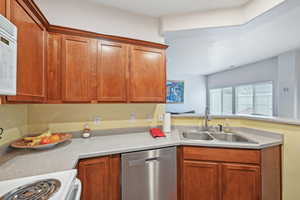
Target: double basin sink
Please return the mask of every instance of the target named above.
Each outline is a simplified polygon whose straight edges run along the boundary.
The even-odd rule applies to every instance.
[[[234,143],[246,143],[257,144],[257,142],[251,140],[243,136],[233,133],[214,132],[202,131],[198,131],[200,132],[183,132],[182,135],[184,139],[196,140],[209,141],[217,140],[220,141]]]

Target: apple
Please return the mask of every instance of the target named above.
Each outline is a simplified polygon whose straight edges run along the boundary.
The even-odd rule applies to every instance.
[[[40,142],[40,144],[50,144],[51,142],[50,138],[48,137],[43,137]]]

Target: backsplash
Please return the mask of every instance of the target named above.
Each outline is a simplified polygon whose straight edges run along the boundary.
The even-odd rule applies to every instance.
[[[147,119],[148,115],[152,116],[154,111],[156,107],[156,104],[56,104],[46,104],[36,105],[28,105],[28,114],[29,118],[28,120],[29,124],[38,123],[53,123],[72,122],[93,121],[95,117],[100,117],[103,121],[124,120],[128,120],[131,113],[135,113],[137,119]]]
[[[85,123],[87,123],[91,129],[95,129],[99,130],[117,128],[141,127],[150,126],[154,123],[154,116],[157,110],[157,104],[87,104],[71,104],[67,105],[28,105],[28,131],[31,133],[39,133],[49,128],[53,132],[62,132],[82,130]],[[94,123],[96,119],[98,119],[98,123]]]
[[[0,105],[0,128],[1,128],[5,129],[2,135],[1,134],[2,138],[0,141],[0,146],[4,144],[8,143],[23,136],[27,134],[28,115],[28,106],[26,105]]]
[[[50,104],[34,104],[30,105],[0,105],[0,127],[5,129],[3,140],[0,140],[0,146],[10,142],[27,134],[32,134],[39,133],[48,129],[49,129],[53,132],[65,132],[82,130],[83,126],[87,123],[91,129],[103,130],[104,129],[143,127],[156,126],[161,124],[158,119],[158,116],[164,112],[165,104],[66,104],[62,105]],[[95,119],[99,119],[97,124],[95,123]]]

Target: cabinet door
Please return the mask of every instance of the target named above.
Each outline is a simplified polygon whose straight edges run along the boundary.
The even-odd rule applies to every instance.
[[[109,200],[121,200],[121,159],[119,153],[118,155],[114,155],[110,156],[110,193],[109,197],[110,196]]]
[[[48,81],[47,88],[47,102],[50,103],[57,103],[61,101],[61,52],[62,36],[59,34],[54,34],[50,33],[52,34],[48,34],[48,42],[47,47],[48,45],[47,58],[47,83]]]
[[[252,165],[232,164],[222,164],[222,199],[225,200],[260,200],[260,167]]]
[[[183,166],[182,184],[183,186],[182,190],[183,200],[220,200],[219,179],[219,167],[218,163],[205,162],[195,161],[184,161]]]
[[[0,15],[5,16],[6,16],[6,0],[0,0]]]
[[[108,200],[109,198],[109,157],[100,157],[102,158],[97,158],[84,160],[79,162],[78,171],[78,176],[82,183],[83,188],[81,200]]]
[[[98,98],[98,101],[109,102],[126,102],[127,98],[127,77],[126,79],[128,68],[128,49],[127,45],[121,43],[102,41],[98,41],[98,55],[97,74],[97,78],[98,90],[97,94]]]
[[[19,0],[11,0],[10,7],[11,22],[17,26],[18,30],[17,75],[17,96],[13,97],[8,97],[8,101],[31,102],[43,102],[45,97],[45,55],[46,31],[41,23],[32,13],[24,3],[23,1]]]
[[[62,49],[62,98],[64,102],[89,102],[96,99],[96,73],[97,51],[97,40],[86,38],[74,36],[68,36],[63,36]]]
[[[131,47],[130,62],[130,85],[129,89],[130,93],[130,102],[165,102],[165,98],[166,92],[165,90],[166,86],[166,75],[165,58],[165,54],[164,50],[148,48],[144,47],[135,46]]]

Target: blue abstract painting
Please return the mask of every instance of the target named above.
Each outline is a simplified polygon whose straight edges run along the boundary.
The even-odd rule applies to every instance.
[[[167,80],[167,103],[184,103],[184,81],[173,81],[169,80],[168,82]]]

